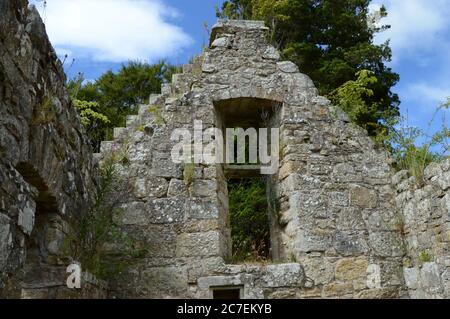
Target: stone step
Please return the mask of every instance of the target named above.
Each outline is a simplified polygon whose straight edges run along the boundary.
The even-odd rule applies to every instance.
[[[172,93],[172,87],[170,83],[165,83],[161,85],[161,94],[166,95],[171,95]]]
[[[149,100],[149,104],[151,105],[156,103],[158,99],[163,95],[161,94],[151,94]]]
[[[115,149],[117,145],[117,141],[102,141],[101,144],[100,149],[100,153],[108,153]]]
[[[138,115],[142,115],[146,113],[150,106],[151,105],[144,104],[142,104],[138,106]]]
[[[117,127],[119,128],[114,128],[113,131],[113,137],[114,139],[118,139],[126,132],[126,128],[122,127]]]
[[[184,74],[180,73],[176,73],[178,74],[173,74],[172,77],[172,85],[176,87],[179,83],[181,81],[182,81]]]
[[[126,119],[126,126],[127,128],[132,126],[135,125],[139,117],[138,115],[128,115]]]
[[[187,64],[183,65],[183,73],[186,74],[191,73],[193,69],[193,65],[189,63],[190,64]]]

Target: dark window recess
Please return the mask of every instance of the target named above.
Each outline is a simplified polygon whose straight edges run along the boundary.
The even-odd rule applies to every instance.
[[[217,289],[213,290],[213,299],[224,300],[236,300],[240,299],[240,288],[234,288],[230,289]]]

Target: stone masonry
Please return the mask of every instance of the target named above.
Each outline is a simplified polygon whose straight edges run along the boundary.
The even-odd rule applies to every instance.
[[[163,85],[162,94],[151,96],[150,105],[142,106],[137,116],[130,116],[126,128],[116,130],[115,141],[103,142],[101,158],[117,150],[128,149],[128,159],[124,165],[118,165],[120,173],[136,186],[133,195],[123,207],[123,213],[116,218],[128,232],[149,248],[146,256],[138,259],[111,287],[113,296],[147,298],[209,298],[215,287],[242,287],[242,297],[269,298],[291,297],[296,298],[397,298],[406,295],[402,270],[404,249],[391,181],[390,159],[385,152],[377,148],[364,130],[350,123],[346,115],[319,96],[311,80],[289,61],[281,61],[279,53],[266,42],[267,29],[262,22],[246,21],[220,21],[212,30],[209,48],[183,68],[183,73],[174,75],[172,83]],[[239,121],[251,107],[270,109],[271,125],[281,129],[280,143],[283,147],[280,168],[270,181],[278,211],[271,211],[272,250],[275,259],[272,265],[228,265],[231,249],[226,182],[227,172],[223,165],[196,164],[191,183],[185,180],[186,166],[172,163],[170,152],[177,141],[171,141],[172,130],[182,127],[193,129],[194,120],[201,120],[205,128],[233,125],[233,120]],[[254,117],[261,116],[255,110]]]
[[[0,297],[50,297],[64,297],[66,292],[65,284],[67,261],[61,260],[61,250],[67,229],[71,227],[71,220],[76,219],[89,207],[90,198],[95,192],[95,172],[92,152],[82,129],[77,112],[72,104],[65,88],[65,74],[47,37],[44,26],[35,7],[28,10],[28,0],[0,0]]]
[[[139,115],[129,116],[126,127],[114,129],[114,141],[102,142],[101,153],[92,155],[77,114],[64,87],[65,77],[36,10],[28,9],[26,0],[0,0],[0,298],[211,298],[223,290],[237,290],[242,298],[450,298],[449,256],[450,162],[427,167],[425,182],[421,186],[404,172],[394,174],[388,154],[376,146],[364,130],[351,123],[346,115],[318,93],[311,80],[289,61],[282,61],[278,52],[267,41],[268,29],[259,21],[219,21],[212,30],[209,47],[162,87],[161,94],[151,96],[149,104],[140,106]],[[170,137],[176,128],[194,129],[194,121],[202,121],[203,129],[233,127],[250,123],[280,129],[280,164],[276,173],[267,177],[272,261],[262,264],[230,264],[231,246],[227,178],[240,173],[223,164],[174,164],[170,153],[177,142]],[[92,196],[96,191],[96,165],[119,153],[122,159],[116,166],[119,176],[131,187],[121,199],[122,207],[113,217],[123,230],[145,248],[145,253],[136,255],[119,277],[102,283],[87,275],[83,291],[71,291],[64,287],[66,259],[61,258],[61,249],[68,230],[89,208]],[[120,247],[111,242],[110,251],[120,255]]]
[[[425,182],[421,185],[412,177],[408,178],[407,172],[403,171],[396,174],[393,178],[393,183],[396,187],[397,192],[396,203],[402,214],[404,238],[407,253],[403,264],[404,270],[405,284],[408,289],[410,298],[436,298],[441,299],[450,297],[450,164],[450,160],[440,164],[432,164],[425,171]]]

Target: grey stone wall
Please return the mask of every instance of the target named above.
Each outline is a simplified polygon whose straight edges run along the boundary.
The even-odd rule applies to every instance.
[[[65,235],[73,220],[88,209],[90,199],[95,190],[95,172],[93,158],[75,109],[65,89],[65,77],[62,67],[47,37],[44,26],[35,8],[28,9],[28,0],[0,0],[0,228],[0,297],[21,297],[23,287],[38,289],[44,288],[55,279],[62,285],[65,281],[65,274],[55,275],[62,266],[67,266],[67,260],[61,260],[61,250]]]
[[[209,47],[162,87],[162,94],[151,96],[149,104],[140,106],[139,114],[128,118],[126,128],[115,128],[114,141],[102,142],[101,153],[95,155],[101,162],[113,154],[120,155],[116,168],[129,189],[121,198],[122,208],[113,219],[147,251],[136,255],[119,277],[109,281],[109,297],[142,298],[212,298],[214,289],[237,288],[243,298],[449,298],[450,162],[427,167],[424,183],[420,185],[403,171],[392,177],[389,155],[375,146],[364,130],[350,123],[346,115],[319,95],[311,80],[289,61],[281,61],[279,53],[267,43],[267,28],[260,21],[221,21],[213,28]],[[0,297],[45,298],[106,298],[106,285],[85,274],[82,291],[66,289],[65,285],[67,260],[61,254],[66,235],[76,219],[87,210],[95,188],[95,163],[76,112],[64,87],[65,77],[36,10],[27,8],[27,1],[0,0],[0,160]],[[230,264],[231,247],[226,165],[201,163],[194,166],[173,163],[170,152],[177,141],[171,141],[172,130],[183,127],[193,129],[194,120],[201,120],[204,128],[225,126],[231,113],[237,118],[247,112],[245,107],[273,106],[269,124],[280,129],[281,158],[277,173],[268,178],[268,192],[274,204],[270,207],[272,262],[237,265]],[[112,243],[108,248],[115,254],[120,254],[120,247]]]
[[[430,165],[425,171],[425,180],[422,184],[413,177],[409,177],[406,171],[400,172],[393,177],[393,183],[396,187],[397,193],[396,200],[398,207],[402,214],[404,223],[403,228],[407,255],[404,261],[404,271],[405,283],[411,298],[450,298],[450,163],[447,159],[444,163]]]
[[[209,296],[214,285],[204,283],[225,282],[232,287],[236,275],[240,278],[234,285],[244,287],[244,291],[260,291],[243,296],[272,297],[294,296],[298,298],[396,298],[404,295],[402,265],[404,250],[391,180],[390,159],[384,151],[377,149],[364,130],[350,123],[346,116],[318,93],[311,80],[291,62],[281,61],[279,53],[266,42],[267,29],[260,21],[221,21],[213,28],[209,49],[183,68],[183,73],[174,75],[172,83],[163,85],[161,95],[151,96],[150,105],[142,105],[138,116],[130,116],[126,128],[116,129],[115,141],[103,142],[101,158],[115,152],[127,150],[127,161],[116,166],[134,187],[134,194],[123,207],[123,213],[116,217],[125,230],[149,249],[146,255],[139,259],[112,285],[115,295],[122,297],[196,298]],[[202,120],[205,129],[221,121],[216,105],[241,106],[253,99],[254,104],[262,102],[277,105],[283,150],[279,171],[272,177],[270,184],[279,207],[271,220],[277,223],[275,230],[277,257],[272,269],[302,269],[294,284],[289,282],[290,276],[280,277],[270,286],[263,279],[268,268],[264,265],[243,266],[229,265],[230,235],[225,171],[222,165],[197,165],[189,183],[183,176],[187,167],[171,162],[170,151],[176,142],[169,140],[174,128],[184,127],[192,129],[194,120]]]

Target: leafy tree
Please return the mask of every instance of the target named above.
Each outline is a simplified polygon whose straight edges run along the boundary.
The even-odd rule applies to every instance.
[[[97,111],[100,109],[98,102],[91,102],[79,100],[75,99],[73,102],[75,106],[79,111],[80,116],[82,125],[84,126],[94,148],[98,145],[95,144],[102,139],[104,135],[104,131],[108,126],[110,122],[108,117]]]
[[[229,0],[224,2],[221,9],[217,13],[218,17],[236,19],[251,19],[264,20],[272,28],[271,39],[274,45],[279,48],[285,58],[294,62],[299,66],[301,70],[312,78],[322,95],[330,96],[340,87],[350,81],[357,81],[361,70],[369,70],[377,80],[370,83],[371,95],[364,95],[364,101],[368,108],[366,117],[370,122],[365,125],[363,116],[359,117],[359,124],[368,127],[371,135],[377,135],[382,129],[369,129],[374,126],[386,126],[386,115],[391,120],[396,118],[399,114],[399,97],[390,90],[399,81],[399,76],[384,64],[391,60],[391,50],[388,42],[376,46],[373,41],[375,35],[390,26],[378,26],[374,23],[374,17],[369,11],[370,0]],[[388,14],[383,6],[377,14],[380,19]],[[360,114],[361,104],[354,106],[360,110],[355,112]]]
[[[97,116],[96,121],[89,123],[95,125],[95,133],[90,136],[93,142],[94,149],[98,149],[101,141],[111,139],[113,127],[124,127],[127,115],[135,114],[139,105],[144,103],[148,100],[150,93],[159,93],[161,88],[161,84],[171,80],[172,74],[179,72],[179,68],[175,66],[162,62],[151,64],[135,61],[131,61],[126,64],[122,65],[118,72],[108,71],[101,76],[96,81],[91,83],[84,81],[83,74],[68,82],[68,88],[72,93],[73,99],[81,101],[86,101],[93,104],[80,103],[84,111],[92,115],[92,110],[104,116],[109,120],[106,122],[102,120],[100,124],[98,120],[104,119]]]
[[[356,80],[348,81],[334,91],[329,94],[329,96],[335,105],[346,111],[350,118],[353,122],[368,130],[371,135],[376,137],[376,141],[380,144],[385,143],[388,137],[388,132],[394,129],[395,124],[397,124],[398,116],[389,112],[390,110],[382,112],[379,108],[377,103],[370,99],[374,94],[374,87],[379,83],[373,71],[363,70],[356,73]]]
[[[82,124],[85,128],[87,134],[94,149],[98,149],[100,141],[104,135],[104,132],[107,128],[110,122],[107,116],[101,113],[100,105],[96,102],[91,102],[83,100],[78,99],[78,94],[83,84],[84,80],[84,76],[80,73],[78,76],[68,82],[67,87],[73,103],[78,110]]]

